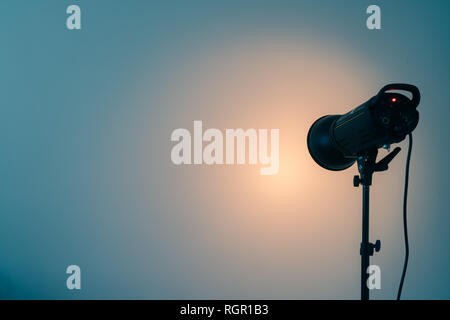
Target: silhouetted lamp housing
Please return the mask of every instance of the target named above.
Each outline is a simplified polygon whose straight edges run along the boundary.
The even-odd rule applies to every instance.
[[[410,133],[414,130],[418,123],[419,114],[416,109],[420,101],[420,94],[417,87],[407,84],[389,84],[382,88],[377,95],[358,107],[343,115],[328,115],[320,118],[314,122],[308,133],[307,143],[310,154],[317,164],[326,169],[336,171],[343,170],[351,166],[364,152],[402,141]],[[406,91],[412,94],[411,99],[405,95],[396,91]],[[387,92],[393,90],[397,92]]]

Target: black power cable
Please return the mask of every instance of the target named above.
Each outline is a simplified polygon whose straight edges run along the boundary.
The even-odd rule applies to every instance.
[[[397,300],[400,300],[405,277],[407,269],[408,262],[409,256],[409,246],[407,226],[407,198],[408,192],[409,172],[410,160],[411,156],[412,144],[413,143],[412,138],[411,132],[408,136],[409,138],[409,144],[407,158],[406,162],[405,183],[404,191],[403,212],[403,224],[404,230],[405,250],[405,254],[404,265],[400,283],[397,295]]]

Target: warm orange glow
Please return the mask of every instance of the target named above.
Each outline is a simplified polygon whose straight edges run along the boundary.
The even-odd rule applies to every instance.
[[[162,111],[160,121],[166,125],[157,135],[167,142],[167,153],[162,156],[162,167],[170,167],[171,176],[164,179],[171,200],[165,203],[168,219],[183,233],[190,239],[194,238],[226,267],[233,260],[239,268],[239,277],[256,273],[255,266],[265,266],[260,270],[277,270],[281,273],[300,270],[306,274],[317,271],[318,265],[323,266],[341,259],[344,266],[347,261],[342,255],[323,257],[320,253],[323,247],[335,247],[337,238],[343,248],[354,246],[356,253],[360,236],[360,212],[358,206],[361,194],[352,186],[353,169],[342,172],[329,172],[318,166],[311,158],[307,150],[306,139],[309,127],[319,117],[328,114],[342,114],[367,99],[380,84],[376,82],[376,69],[369,70],[367,63],[344,49],[326,47],[315,40],[309,42],[274,37],[269,40],[257,41],[246,40],[206,48],[173,70],[167,84],[167,92],[163,92],[158,107]],[[202,120],[205,128],[217,128],[223,131],[227,128],[253,128],[280,129],[279,173],[272,176],[261,176],[259,165],[174,166],[170,162],[170,132],[175,128],[192,126],[192,120]],[[212,267],[207,264],[195,266],[200,272],[209,273]],[[189,251],[188,244],[192,241],[171,244]],[[149,163],[155,163],[155,154],[149,152]],[[308,277],[300,277],[298,281],[308,281]],[[308,257],[311,262],[295,257]]]

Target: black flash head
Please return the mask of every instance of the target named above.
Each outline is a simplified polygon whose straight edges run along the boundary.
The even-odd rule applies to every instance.
[[[308,149],[315,162],[326,169],[336,171],[343,170],[351,166],[359,156],[370,150],[376,149],[401,141],[416,128],[419,118],[417,107],[420,101],[420,92],[416,86],[398,83],[387,85],[380,90],[378,94],[363,104],[342,115],[329,115],[322,117],[315,121],[309,130],[307,140]],[[397,91],[411,92],[411,98]]]

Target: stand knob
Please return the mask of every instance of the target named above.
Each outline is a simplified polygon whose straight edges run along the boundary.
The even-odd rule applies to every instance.
[[[381,242],[380,240],[376,240],[375,245],[374,243],[374,248],[375,252],[379,252],[381,248]]]
[[[359,186],[361,182],[361,180],[359,176],[357,175],[356,174],[353,178],[353,183],[354,187],[359,187]]]

